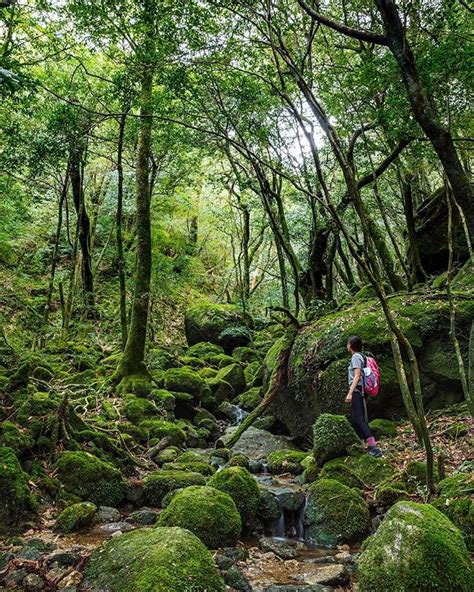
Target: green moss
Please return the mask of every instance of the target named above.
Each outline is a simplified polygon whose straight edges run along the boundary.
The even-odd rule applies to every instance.
[[[243,454],[239,453],[234,453],[228,462],[228,465],[232,467],[232,466],[237,467],[242,467],[247,469],[249,468],[249,464],[250,462],[248,457]]]
[[[296,475],[302,474],[303,470],[302,461],[307,457],[307,453],[293,450],[283,450],[279,451],[273,452],[268,456],[268,466],[271,473],[275,474],[290,473]]]
[[[176,400],[175,396],[169,391],[165,389],[154,389],[150,394],[150,400],[152,400],[160,411],[166,411],[173,412],[175,408],[175,404]]]
[[[403,479],[406,484],[409,491],[412,492],[421,487],[425,487],[427,482],[427,470],[426,463],[419,461],[411,461],[407,463],[402,475]],[[434,466],[434,479],[436,483],[439,479],[438,470]]]
[[[145,420],[139,426],[147,430],[150,439],[155,438],[159,440],[165,438],[169,439],[168,445],[178,446],[182,445],[186,439],[186,435],[182,429],[174,423],[163,420],[154,419],[152,420]]]
[[[179,363],[183,366],[188,366],[194,368],[203,368],[206,363],[206,361],[201,359],[202,358],[191,356],[180,356],[179,361]]]
[[[439,482],[440,497],[433,501],[433,505],[450,519],[457,528],[461,531],[469,551],[474,551],[474,503],[473,499],[474,489],[474,479],[470,474],[464,473],[460,473],[448,477]]]
[[[68,533],[75,532],[92,525],[97,511],[97,506],[90,502],[79,502],[68,507],[59,514],[54,525],[54,530],[63,533]]]
[[[207,379],[214,378],[217,374],[217,369],[209,367],[206,367],[199,370],[198,369],[198,373],[205,382],[206,380]]]
[[[162,450],[156,455],[153,458],[156,463],[160,465],[170,462],[174,462],[181,454],[181,450],[175,446],[171,446],[166,448]]]
[[[376,488],[374,494],[374,498],[378,504],[386,508],[390,507],[399,501],[409,499],[409,495],[403,482],[386,480],[380,483]]]
[[[221,346],[208,342],[200,342],[193,345],[187,349],[187,355],[190,356],[200,358],[204,360],[208,360],[212,357],[220,354],[224,354],[224,350]]]
[[[236,466],[225,468],[218,472],[209,480],[208,485],[226,493],[230,495],[234,501],[241,516],[244,530],[247,531],[251,528],[255,519],[259,501],[259,492],[258,485],[255,479],[245,468]]]
[[[325,464],[322,473],[326,468],[326,473],[338,467],[343,467],[355,477],[354,486],[346,482],[345,484],[349,486],[360,487],[356,483],[362,484],[362,488],[371,488],[375,487],[383,481],[392,477],[394,473],[394,469],[389,462],[381,458],[375,458],[366,453],[363,453],[356,456],[340,457]]]
[[[469,432],[468,425],[463,422],[456,422],[448,427],[444,432],[446,435],[455,440],[468,434]]]
[[[145,397],[149,395],[153,389],[153,386],[151,376],[148,371],[124,376],[116,388],[117,393],[122,395],[130,393],[141,397]]]
[[[303,479],[304,483],[312,483],[318,478],[319,474],[319,469],[316,464],[314,458],[312,454],[309,454],[301,463],[303,470]]]
[[[240,395],[234,400],[235,404],[236,404],[245,410],[249,412],[254,410],[262,400],[261,391],[261,387],[253,387]]]
[[[234,502],[229,495],[212,487],[200,486],[192,486],[184,489],[173,497],[169,505],[160,515],[157,526],[178,526],[194,533],[207,547],[216,548],[223,546],[231,546],[235,545],[241,533],[241,519]]]
[[[172,354],[166,350],[161,348],[154,348],[149,350],[147,358],[149,366],[152,371],[159,370],[167,370],[175,365],[175,360]]]
[[[318,417],[313,427],[313,451],[316,463],[321,466],[327,461],[347,454],[351,448],[360,444],[360,440],[350,424],[346,417],[342,416],[327,414],[323,414]]]
[[[81,499],[93,502],[98,505],[119,506],[124,499],[126,484],[120,471],[111,464],[103,461],[91,454],[80,451],[65,451],[59,455],[54,467],[57,472],[57,476],[68,492],[77,496]]]
[[[210,362],[213,366],[217,366],[219,368],[223,368],[230,365],[235,363],[236,361],[232,356],[225,354],[216,354],[218,355],[211,356],[209,359],[209,364]]]
[[[231,400],[235,397],[235,393],[234,389],[230,383],[224,380],[222,380],[216,375],[215,377],[210,379],[206,380],[206,384],[209,388],[212,395],[212,399],[217,405],[227,400]],[[205,400],[203,396],[203,405]]]
[[[196,462],[207,462],[207,457],[204,451],[202,452],[197,452],[190,450],[182,453],[178,456],[177,462],[183,463]]]
[[[208,341],[212,343],[219,344],[219,337],[222,331],[229,327],[234,327],[242,324],[242,314],[239,308],[233,305],[206,303],[199,303],[187,309],[185,315],[185,331],[187,340],[190,345],[193,345],[203,341]]]
[[[158,528],[154,529],[140,529],[115,537],[93,552],[85,572],[86,581],[92,588],[106,592],[224,592],[224,586],[210,553],[196,536],[189,531],[179,528]]]
[[[156,416],[158,413],[157,407],[152,402],[147,399],[139,398],[132,394],[126,395],[122,411],[126,418],[131,422],[138,425],[143,421],[149,418]]]
[[[200,375],[192,369],[184,368],[180,368],[176,369],[172,368],[172,369],[167,370],[164,376],[164,383],[167,390],[187,393],[196,397],[200,397],[204,383],[204,382]]]
[[[9,421],[5,421],[0,424],[0,446],[8,447],[14,450],[15,454],[20,455],[24,452],[32,448],[34,444],[34,440],[29,434],[27,430],[23,430],[13,423]]]
[[[386,437],[396,437],[397,433],[397,427],[399,422],[389,420],[385,419],[375,419],[370,422],[369,426],[375,438]]]
[[[431,592],[435,590],[446,592],[468,592],[474,588],[474,577],[465,545],[460,533],[445,516],[429,504],[418,504],[406,501],[402,501],[395,504],[388,512],[375,534],[366,540],[358,560],[358,583],[360,592],[373,592],[383,590],[387,592]]]
[[[210,465],[204,462],[175,462],[173,463],[166,463],[163,465],[163,469],[168,470],[187,471],[191,471],[206,476],[211,476],[215,473],[215,469]]]
[[[235,363],[224,367],[220,369],[216,376],[215,380],[229,383],[232,387],[235,395],[242,393],[246,389],[246,385],[245,376],[242,368],[240,364]]]
[[[334,546],[338,544],[362,540],[368,530],[370,518],[368,508],[362,496],[354,490],[335,480],[327,479],[319,479],[309,486],[304,519],[305,527],[305,538],[314,543],[326,546]]]
[[[356,476],[353,472],[344,462],[339,462],[344,459],[334,459],[324,464],[320,474],[321,478],[336,480],[350,488],[355,488],[361,490],[365,487],[360,478]]]
[[[248,363],[255,362],[259,362],[259,358],[258,354],[255,349],[248,347],[242,346],[244,347],[236,347],[232,353],[232,357],[241,362]]]
[[[5,531],[6,526],[15,524],[18,520],[21,514],[28,506],[30,494],[28,484],[29,477],[23,470],[15,454],[14,450],[8,447],[0,447],[0,533]]]
[[[206,481],[205,477],[200,474],[187,471],[170,471],[160,470],[148,474],[144,480],[144,494],[145,502],[153,506],[160,507],[162,501],[165,495],[176,489],[188,487],[194,485],[205,485]]]

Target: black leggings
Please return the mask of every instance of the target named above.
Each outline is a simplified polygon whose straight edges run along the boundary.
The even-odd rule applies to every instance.
[[[355,390],[352,395],[351,414],[351,422],[354,429],[359,437],[365,440],[373,436],[369,427],[366,412],[365,403],[361,391]]]

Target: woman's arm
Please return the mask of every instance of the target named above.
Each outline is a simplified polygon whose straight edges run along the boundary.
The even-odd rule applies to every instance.
[[[352,382],[345,400],[346,403],[350,403],[352,399],[352,396],[354,391],[357,387],[361,378],[362,370],[359,368],[355,368],[354,371],[354,377]]]

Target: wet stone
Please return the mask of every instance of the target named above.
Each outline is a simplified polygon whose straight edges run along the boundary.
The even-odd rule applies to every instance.
[[[268,537],[263,537],[259,539],[260,548],[266,552],[271,552],[281,558],[285,560],[294,559],[298,556],[298,550],[295,544],[293,544],[290,541],[280,540]]]
[[[301,577],[307,584],[318,584],[330,586],[343,586],[349,582],[349,576],[345,567],[339,564],[329,565],[323,566],[314,574],[308,575],[302,574]]]
[[[36,538],[32,538],[25,542],[17,554],[17,558],[28,560],[37,560],[46,553],[50,553],[58,547],[53,543],[48,543],[40,539]]]
[[[5,583],[8,588],[14,588],[21,585],[23,581],[28,574],[28,572],[23,568],[9,572],[5,579]]]
[[[104,524],[100,527],[102,531],[108,534],[115,535],[113,534],[125,532],[135,529],[133,525],[129,523],[124,521],[114,522]]]
[[[143,510],[138,510],[134,512],[128,517],[127,522],[131,522],[136,524],[145,525],[151,525],[155,523],[158,519],[159,513],[153,510],[149,509],[141,509]]]
[[[120,522],[121,517],[120,512],[115,508],[107,506],[99,506],[97,513],[97,517],[100,523]]]
[[[245,561],[248,557],[248,550],[242,547],[231,547],[224,549],[224,556],[231,558],[234,562],[239,561]]]
[[[47,564],[50,565],[56,564],[60,567],[69,567],[78,563],[81,557],[79,553],[72,551],[62,551],[60,550],[55,552],[48,556],[47,560]]]
[[[233,559],[224,555],[220,554],[217,554],[214,559],[215,559],[216,564],[220,570],[225,571],[229,569],[235,563]]]
[[[236,590],[240,590],[246,592],[252,592],[252,588],[248,581],[243,574],[239,567],[234,564],[228,570],[224,575],[224,580],[227,585]]]
[[[297,512],[305,502],[305,493],[302,491],[296,490],[289,488],[282,488],[273,491],[279,501],[281,508],[290,512]]]
[[[333,592],[333,589],[326,586],[321,585],[317,584],[312,585],[306,584],[275,584],[271,586],[266,588],[265,588],[263,592]]]

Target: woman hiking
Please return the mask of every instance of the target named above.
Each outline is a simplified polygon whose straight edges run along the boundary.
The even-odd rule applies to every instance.
[[[368,452],[371,456],[378,457],[382,457],[382,452],[376,445],[375,439],[368,424],[368,420],[366,402],[364,392],[364,368],[366,363],[365,358],[361,352],[363,346],[362,339],[358,336],[352,336],[348,338],[347,349],[351,356],[348,371],[348,376],[349,390],[344,402],[351,404],[351,422],[357,435],[367,443],[368,447]]]

